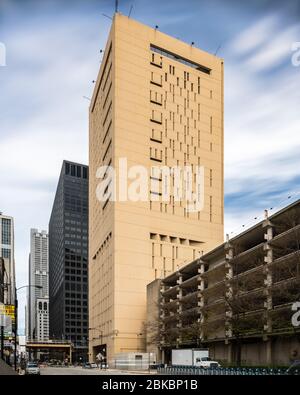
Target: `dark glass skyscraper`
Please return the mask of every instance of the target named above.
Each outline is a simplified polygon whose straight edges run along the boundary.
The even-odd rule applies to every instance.
[[[88,320],[88,194],[88,166],[71,162],[64,161],[62,167],[49,224],[49,327],[49,334],[50,338],[71,340],[74,345],[73,361],[78,360],[81,356],[85,361],[87,358]]]

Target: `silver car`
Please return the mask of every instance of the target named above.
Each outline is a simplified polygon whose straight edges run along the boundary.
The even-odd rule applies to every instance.
[[[26,367],[25,374],[28,375],[40,375],[40,369],[37,363],[32,362],[28,362]]]

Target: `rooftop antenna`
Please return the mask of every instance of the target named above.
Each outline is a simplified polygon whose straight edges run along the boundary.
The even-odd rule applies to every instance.
[[[265,219],[268,219],[268,210],[266,210],[268,209],[264,210],[264,215]]]
[[[112,20],[113,18],[103,13],[102,14],[103,16]]]
[[[133,5],[131,5],[130,10],[128,16],[129,19],[130,17],[133,9]]]
[[[216,50],[214,54],[214,56],[216,56],[219,50],[220,50],[222,46],[220,43]]]
[[[115,0],[115,13],[118,13],[118,8],[119,4],[118,0]]]

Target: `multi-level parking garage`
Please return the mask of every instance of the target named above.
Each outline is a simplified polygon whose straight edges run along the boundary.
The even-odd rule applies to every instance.
[[[175,347],[209,347],[212,358],[233,363],[240,361],[247,364],[287,364],[293,360],[300,358],[300,328],[297,321],[292,319],[296,312],[296,302],[300,302],[300,200],[271,216],[266,211],[264,220],[236,237],[229,239],[223,244],[160,281],[160,291],[158,299],[159,316],[159,347],[163,353],[165,359],[168,359],[168,351]]]

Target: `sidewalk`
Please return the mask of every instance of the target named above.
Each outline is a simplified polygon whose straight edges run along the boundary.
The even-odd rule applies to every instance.
[[[3,361],[0,358],[0,375],[17,375],[17,374],[13,369],[12,367],[8,365]]]

